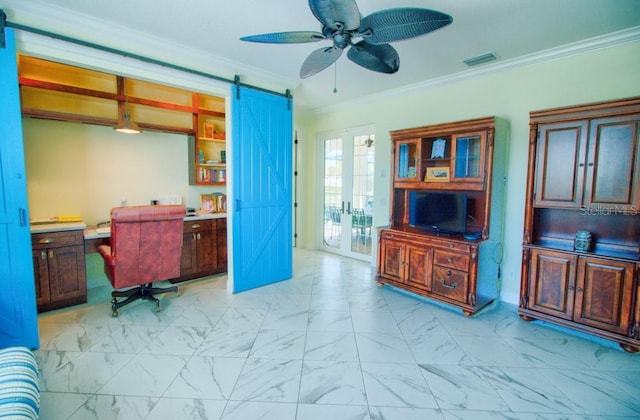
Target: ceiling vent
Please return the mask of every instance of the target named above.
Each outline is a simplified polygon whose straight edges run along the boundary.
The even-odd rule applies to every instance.
[[[481,55],[467,59],[463,61],[466,65],[470,67],[496,60],[498,58],[492,53],[487,53],[482,55]]]

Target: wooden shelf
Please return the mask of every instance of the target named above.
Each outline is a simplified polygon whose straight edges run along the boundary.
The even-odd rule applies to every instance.
[[[213,138],[201,137],[200,137],[197,139],[203,141],[220,142],[226,142],[226,139],[224,135],[220,135],[220,137],[217,136]]]

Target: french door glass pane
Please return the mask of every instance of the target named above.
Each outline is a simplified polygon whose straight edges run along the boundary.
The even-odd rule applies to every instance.
[[[342,187],[343,153],[342,148],[343,141],[340,137],[335,139],[327,139],[324,143],[324,232],[323,244],[340,250],[341,246],[342,231],[343,191]]]
[[[351,251],[357,253],[365,255],[371,255],[371,236],[373,213],[374,147],[374,139],[373,135],[363,135],[361,136],[354,136],[353,141],[352,186],[352,194],[350,201],[352,207],[351,246]]]

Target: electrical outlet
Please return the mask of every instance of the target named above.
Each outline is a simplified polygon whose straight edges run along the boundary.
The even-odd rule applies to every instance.
[[[127,198],[123,196],[124,197],[120,197],[120,206],[123,207],[127,205]]]

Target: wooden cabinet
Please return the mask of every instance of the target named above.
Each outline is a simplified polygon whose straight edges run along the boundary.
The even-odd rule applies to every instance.
[[[474,275],[477,271],[478,244],[442,239],[412,232],[403,232],[396,229],[380,229],[379,280],[384,283],[403,288],[424,296],[449,303],[461,308],[465,314],[472,315],[476,312],[479,299],[481,306],[487,305],[489,298],[476,296],[475,281]]]
[[[87,302],[86,272],[84,255],[83,230],[73,230],[56,232],[32,234],[32,244],[34,275],[36,290],[36,301],[39,312],[50,310]]]
[[[421,238],[416,238],[411,235],[401,234],[397,232],[389,231],[381,231],[381,242],[380,275],[390,280],[428,291],[431,285],[432,257],[432,249],[425,243],[420,241]],[[417,239],[417,243],[412,241]]]
[[[525,320],[540,319],[617,341],[628,352],[640,351],[640,300],[638,296],[640,264],[640,178],[640,98],[624,100],[535,112],[530,113],[531,129],[527,185],[519,315]],[[588,250],[574,249],[575,234],[582,230],[590,231],[592,241]]]
[[[534,197],[534,206],[596,208],[600,206],[613,207],[620,211],[637,210],[640,203],[640,188],[636,188],[640,180],[640,155],[638,151],[638,115],[544,124],[538,127],[536,174],[536,189]]]
[[[220,218],[218,219],[208,219],[184,222],[183,247],[181,259],[181,274],[178,281],[186,280],[210,275],[227,271],[226,228],[226,218]]]
[[[498,297],[500,264],[496,258],[496,250],[501,248],[504,211],[503,202],[508,124],[499,118],[490,117],[479,119],[392,131],[394,177],[391,189],[391,226],[380,229],[376,280],[381,284],[388,284],[460,308],[466,316],[471,316]],[[427,223],[417,224],[416,203],[421,200],[433,200],[432,205],[443,207],[446,200],[436,202],[436,197],[432,192],[444,194],[448,197],[465,197],[451,204],[462,217],[462,228],[453,233],[436,230]],[[465,207],[461,213],[457,207]]]

